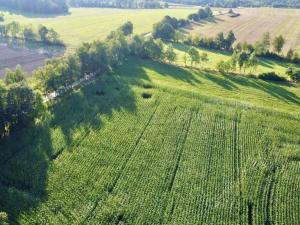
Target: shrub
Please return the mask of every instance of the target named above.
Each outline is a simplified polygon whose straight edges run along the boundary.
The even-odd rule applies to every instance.
[[[259,79],[267,81],[283,82],[285,82],[287,81],[286,78],[282,77],[278,75],[274,72],[270,72],[268,73],[263,73],[259,75],[258,76]]]
[[[295,68],[288,68],[287,72],[286,73],[290,78],[292,81],[296,82],[300,82],[300,70]]]
[[[8,225],[9,224],[8,221],[8,217],[6,213],[4,212],[0,212],[0,224],[3,225]]]

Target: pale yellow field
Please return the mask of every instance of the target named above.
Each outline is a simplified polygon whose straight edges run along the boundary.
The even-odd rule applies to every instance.
[[[141,9],[135,10],[131,9],[111,9],[89,8],[70,8],[70,14],[61,16],[45,18],[28,17],[20,15],[5,13],[5,18],[7,23],[14,20],[18,21],[23,24],[31,24],[36,27],[40,24],[53,28],[60,34],[62,40],[66,43],[68,48],[70,49],[78,47],[83,42],[87,42],[100,39],[104,39],[110,32],[117,29],[122,24],[127,21],[131,21],[134,25],[134,32],[140,34],[152,31],[153,24],[161,20],[164,16],[168,15],[180,18],[187,18],[188,14],[198,11],[194,8],[152,9],[147,9],[143,10]]]
[[[285,53],[290,48],[296,49],[300,52],[300,9],[283,9],[261,8],[240,8],[234,10],[242,15],[233,19],[227,15],[217,15],[214,20],[207,21],[200,23],[194,23],[191,29],[187,29],[188,32],[196,33],[205,36],[213,37],[221,31],[226,33],[232,29],[239,41],[246,41],[252,43],[261,38],[264,32],[270,32],[272,37],[281,34],[286,38],[286,44],[284,48]],[[227,9],[219,9],[223,13],[228,11]]]

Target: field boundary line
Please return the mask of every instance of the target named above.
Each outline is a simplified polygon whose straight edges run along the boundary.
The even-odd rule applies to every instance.
[[[181,144],[178,156],[176,160],[176,163],[172,173],[171,180],[170,180],[167,188],[167,192],[168,194],[166,199],[166,203],[163,209],[162,210],[161,215],[160,224],[164,224],[165,220],[169,220],[169,219],[172,215],[174,211],[175,205],[174,201],[172,202],[172,206],[170,212],[166,216],[164,215],[167,209],[168,204],[170,200],[170,196],[173,188],[176,177],[184,150],[185,145],[188,135],[190,131],[191,123],[193,115],[193,111],[191,109],[188,123],[185,130],[187,130],[186,131],[182,140],[181,141],[179,140],[177,144],[176,149],[177,150],[179,145]],[[197,115],[199,111],[199,107],[196,111],[196,113]]]
[[[128,156],[124,161],[117,175],[113,180],[112,185],[108,187],[108,195],[106,196],[106,200],[109,196],[113,191],[116,185],[122,174],[128,163],[132,157],[137,148],[137,147],[141,140],[144,135],[144,134],[151,122],[155,115],[160,104],[159,102],[158,102],[155,109],[154,110],[148,120],[140,135],[138,137],[135,143],[135,145],[130,152]],[[99,196],[94,203],[93,207],[92,208],[87,214],[82,222],[80,222],[80,224],[84,224],[86,223],[88,219],[90,219],[92,215],[95,211],[99,204],[102,196]]]
[[[191,111],[190,116],[188,122],[187,128],[183,138],[182,142],[179,141],[176,147],[177,149],[181,142],[181,147],[179,151],[179,154],[176,161],[175,167],[172,174],[171,180],[168,186],[168,192],[171,192],[172,189],[175,181],[176,176],[179,166],[183,152],[185,144],[188,134],[190,130],[191,123],[192,117],[192,113]]]

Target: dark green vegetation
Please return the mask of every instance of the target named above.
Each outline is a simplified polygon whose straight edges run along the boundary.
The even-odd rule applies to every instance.
[[[237,0],[166,0],[166,2],[177,3],[185,4],[200,5],[204,6],[209,5],[215,7],[226,7],[231,8],[240,7],[264,7],[285,8],[299,8],[300,4],[299,0],[245,0],[241,1]]]
[[[40,24],[38,28],[35,28],[31,25],[22,25],[18,22],[14,21],[6,24],[0,24],[0,38],[17,39],[32,42],[40,42],[44,44],[51,45],[57,45],[64,46],[63,42],[59,39],[59,34],[52,28],[48,28],[45,26],[41,25]]]
[[[68,7],[66,4],[65,0],[46,0],[48,1],[42,0],[36,0],[32,1],[24,0],[0,0],[0,6],[2,7],[6,7],[10,9],[21,11],[27,13],[51,14],[53,14],[67,13],[68,11]]]
[[[17,67],[16,71],[7,71],[4,84],[0,79],[0,140],[5,139],[12,133],[17,131],[17,130],[26,128],[30,125],[34,124],[35,120],[39,113],[42,113],[42,100],[41,96],[34,92],[34,91],[28,84],[23,73],[19,67]]]
[[[161,8],[167,6],[162,4],[157,0],[68,0],[68,2],[71,6],[76,7],[90,7],[111,8],[130,8],[134,9],[141,8],[153,8],[151,9],[157,8]]]
[[[226,76],[212,73],[194,72],[155,62],[131,58],[112,74],[103,76],[89,85],[64,97],[50,106],[47,118],[43,123],[30,130],[25,130],[1,144],[0,181],[0,210],[8,212],[11,220],[23,224],[196,224],[286,224],[297,224],[299,216],[299,172],[300,119],[299,114],[300,94],[298,88],[272,84],[255,79]]]

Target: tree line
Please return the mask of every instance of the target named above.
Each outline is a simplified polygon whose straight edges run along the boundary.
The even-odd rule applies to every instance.
[[[103,7],[110,8],[159,8],[166,7],[169,5],[167,4],[161,4],[160,1],[154,0],[68,0],[69,5],[75,7],[94,7],[105,8]]]
[[[24,0],[0,0],[0,5],[1,7],[5,7],[10,9],[24,12],[28,13],[47,14],[56,14],[67,13],[68,11],[69,10],[65,0],[36,0],[32,1]]]
[[[196,5],[204,6],[208,5],[212,7],[237,8],[235,7],[265,7],[284,8],[300,8],[300,4],[299,0],[259,0],[261,1],[253,0],[247,0],[243,1],[239,0],[166,0],[166,2],[173,3]]]
[[[131,55],[138,56],[142,58],[163,61],[174,62],[176,58],[176,55],[171,45],[167,46],[159,39],[155,39],[152,37],[146,37],[138,35],[132,35],[133,31],[133,24],[130,22],[126,22],[117,30],[110,33],[104,41],[95,41],[91,43],[84,43],[76,50],[74,54],[60,58],[48,61],[45,66],[35,71],[33,75],[36,84],[36,88],[47,94],[67,88],[75,82],[83,79],[86,74],[96,74],[98,75],[108,73],[121,64]]]
[[[180,41],[189,46],[201,47],[206,49],[224,51],[232,54],[231,59],[227,61],[222,60],[217,63],[216,68],[220,73],[228,73],[231,71],[239,70],[239,73],[245,72],[249,68],[251,73],[258,65],[258,57],[264,57],[294,63],[299,63],[300,59],[298,53],[292,49],[289,50],[286,55],[281,54],[285,43],[285,38],[281,35],[277,36],[272,40],[269,32],[264,33],[262,39],[257,41],[253,45],[246,42],[242,43],[238,43],[234,46],[236,39],[235,34],[230,30],[226,36],[222,31],[214,38],[211,37],[189,36],[182,35],[178,29],[182,27],[187,26],[190,22],[190,20],[178,20],[167,15],[162,21],[154,25],[152,33],[153,37],[166,41],[173,42],[173,41],[178,42]],[[203,62],[207,62],[209,60],[206,53],[200,54],[196,48],[190,47],[186,54],[184,56],[184,62],[186,66],[188,61],[190,61],[192,67]],[[300,70],[292,67],[287,70],[287,75],[292,81],[299,82]],[[274,73],[268,73],[266,74],[261,74],[259,78],[272,81],[288,81]],[[207,13],[210,12],[208,6],[206,9],[202,9],[201,12],[206,12],[207,16],[212,14]],[[197,14],[201,14],[200,9]]]
[[[14,38],[21,39],[27,41],[35,41],[42,42],[46,44],[63,45],[64,45],[62,41],[59,39],[59,35],[54,29],[45,27],[46,26],[40,25],[37,30],[36,32],[32,25],[22,25],[15,21],[13,21],[7,24],[0,24],[0,37],[9,38]]]

